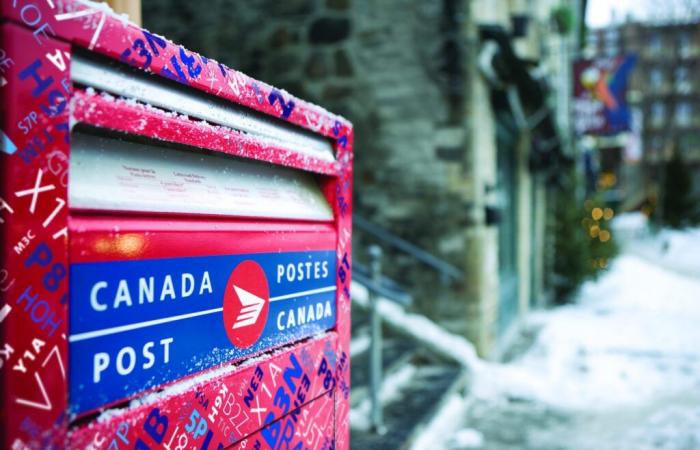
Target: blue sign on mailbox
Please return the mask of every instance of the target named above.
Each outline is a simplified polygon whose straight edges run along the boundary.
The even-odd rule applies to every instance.
[[[85,412],[204,369],[331,328],[335,323],[335,251],[318,251],[275,253],[82,263],[71,264],[70,353],[70,406],[73,413]]]

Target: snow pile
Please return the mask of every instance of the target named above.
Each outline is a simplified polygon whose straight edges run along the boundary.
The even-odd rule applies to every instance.
[[[124,26],[129,25],[138,26],[130,18],[127,13],[117,13],[106,3],[89,0],[77,0],[77,3],[83,4],[85,6],[89,9],[98,11],[102,13],[110,16],[120,21]]]
[[[640,212],[633,212],[629,213],[625,213],[615,217],[613,221],[613,227],[615,231],[623,231],[633,233],[642,233],[647,227],[648,223],[648,219],[646,215]]]
[[[648,220],[647,216],[640,212],[628,212],[615,217],[612,222],[613,236],[624,247],[649,233]]]
[[[462,337],[450,333],[423,316],[406,312],[401,306],[386,299],[379,298],[378,309],[380,314],[385,323],[394,328],[401,330],[429,348],[456,361],[473,372],[479,371],[484,363],[478,357],[472,344]],[[351,296],[354,301],[365,308],[369,306],[368,288],[354,282],[351,285]]]
[[[682,406],[673,405],[660,407],[658,411],[651,415],[648,419],[640,421],[628,431],[621,436],[622,445],[626,442],[635,443],[635,448],[631,445],[627,447],[620,446],[620,450],[639,450],[640,447],[659,450],[697,449],[700,444],[700,408],[697,407],[699,398],[688,399],[688,405]],[[690,401],[695,402],[690,405]]]
[[[562,408],[583,409],[607,409],[625,405],[643,404],[659,397],[691,391],[700,387],[700,300],[700,281],[669,272],[633,256],[622,256],[615,262],[611,271],[598,282],[585,284],[578,304],[543,313],[534,317],[543,327],[537,341],[529,352],[513,364],[491,367],[488,376],[476,377],[474,389],[476,396],[486,397],[503,395],[534,400]]]
[[[366,334],[362,334],[364,335],[354,336],[352,339],[350,345],[350,354],[351,358],[356,356],[366,351],[370,348],[371,342],[370,336]]]
[[[640,242],[632,249],[637,253],[667,268],[692,276],[700,277],[700,228],[694,228],[685,230],[664,230],[653,237]]]
[[[449,448],[461,449],[478,448],[482,447],[484,443],[484,438],[482,433],[472,428],[465,428],[458,431],[453,435],[448,444]]]
[[[677,230],[665,229],[655,234],[651,233],[648,224],[648,219],[643,213],[626,213],[616,217],[613,221],[614,236],[620,241],[628,252],[642,256],[652,261],[656,264],[687,275],[700,277],[700,228],[691,228],[683,230]]]

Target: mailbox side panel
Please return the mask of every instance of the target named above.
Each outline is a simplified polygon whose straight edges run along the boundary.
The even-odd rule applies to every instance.
[[[2,379],[0,418],[4,431],[0,447],[9,449],[44,448],[60,441],[66,425],[67,327],[67,185],[69,122],[68,106],[71,90],[69,78],[69,46],[10,23],[5,23],[0,26],[0,86],[2,118],[2,150],[0,154],[0,234],[2,238],[2,263],[0,267],[0,372]]]
[[[326,194],[334,208],[337,230],[337,305],[336,303],[338,343],[334,364],[336,372],[334,378],[336,387],[335,404],[335,437],[334,448],[341,450],[349,449],[349,426],[350,362],[351,316],[351,301],[350,290],[352,270],[352,206],[353,158],[353,131],[351,126],[343,126],[338,122],[335,134],[337,159],[341,164],[339,174],[326,188]]]
[[[2,401],[2,423],[5,428],[3,448],[46,447],[49,441],[62,442],[65,428],[67,362],[65,341],[67,313],[66,201],[69,122],[68,116],[70,49],[68,42],[199,90],[219,96],[326,136],[335,142],[336,158],[340,165],[339,174],[324,181],[324,193],[334,208],[337,233],[337,343],[327,356],[333,375],[330,379],[337,390],[333,397],[336,448],[348,448],[348,420],[349,368],[352,181],[352,127],[346,120],[181,47],[133,25],[95,4],[66,0],[60,2],[1,2],[1,16],[15,24],[1,24],[3,36],[0,57],[0,91],[3,113],[3,134],[0,214],[3,245],[3,259],[0,268],[0,314],[3,340],[0,344],[1,375],[5,394]],[[288,161],[274,153],[260,158],[276,164],[289,165]],[[331,171],[311,161],[301,169],[324,173]],[[104,421],[119,425],[121,419]],[[326,342],[336,342],[326,335]]]

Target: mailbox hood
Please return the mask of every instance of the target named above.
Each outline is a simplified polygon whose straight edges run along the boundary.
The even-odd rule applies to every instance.
[[[332,143],[324,137],[256,112],[233,103],[193,89],[187,89],[169,80],[139,71],[113,61],[105,60],[99,57],[76,53],[71,62],[71,79],[76,83],[120,96],[131,98],[144,103],[236,130],[281,148],[285,148],[306,156],[329,162],[335,161]]]

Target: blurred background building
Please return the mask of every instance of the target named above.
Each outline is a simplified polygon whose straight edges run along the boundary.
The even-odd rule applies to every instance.
[[[636,21],[630,18],[620,23],[614,23],[610,26],[589,30],[586,41],[586,54],[595,58],[612,57],[623,54],[634,54],[637,58],[637,67],[632,74],[628,96],[633,112],[633,122],[632,137],[627,133],[609,138],[601,138],[592,144],[602,149],[601,157],[613,160],[617,170],[623,168],[628,172],[622,175],[620,181],[624,187],[623,210],[629,210],[644,207],[651,213],[649,202],[656,207],[658,198],[664,195],[663,188],[665,173],[664,166],[677,155],[692,173],[691,191],[694,196],[700,193],[700,82],[696,75],[700,69],[700,21],[689,16],[684,20],[658,23]],[[695,216],[698,211],[687,211]],[[662,210],[657,209],[656,214],[663,214]]]

